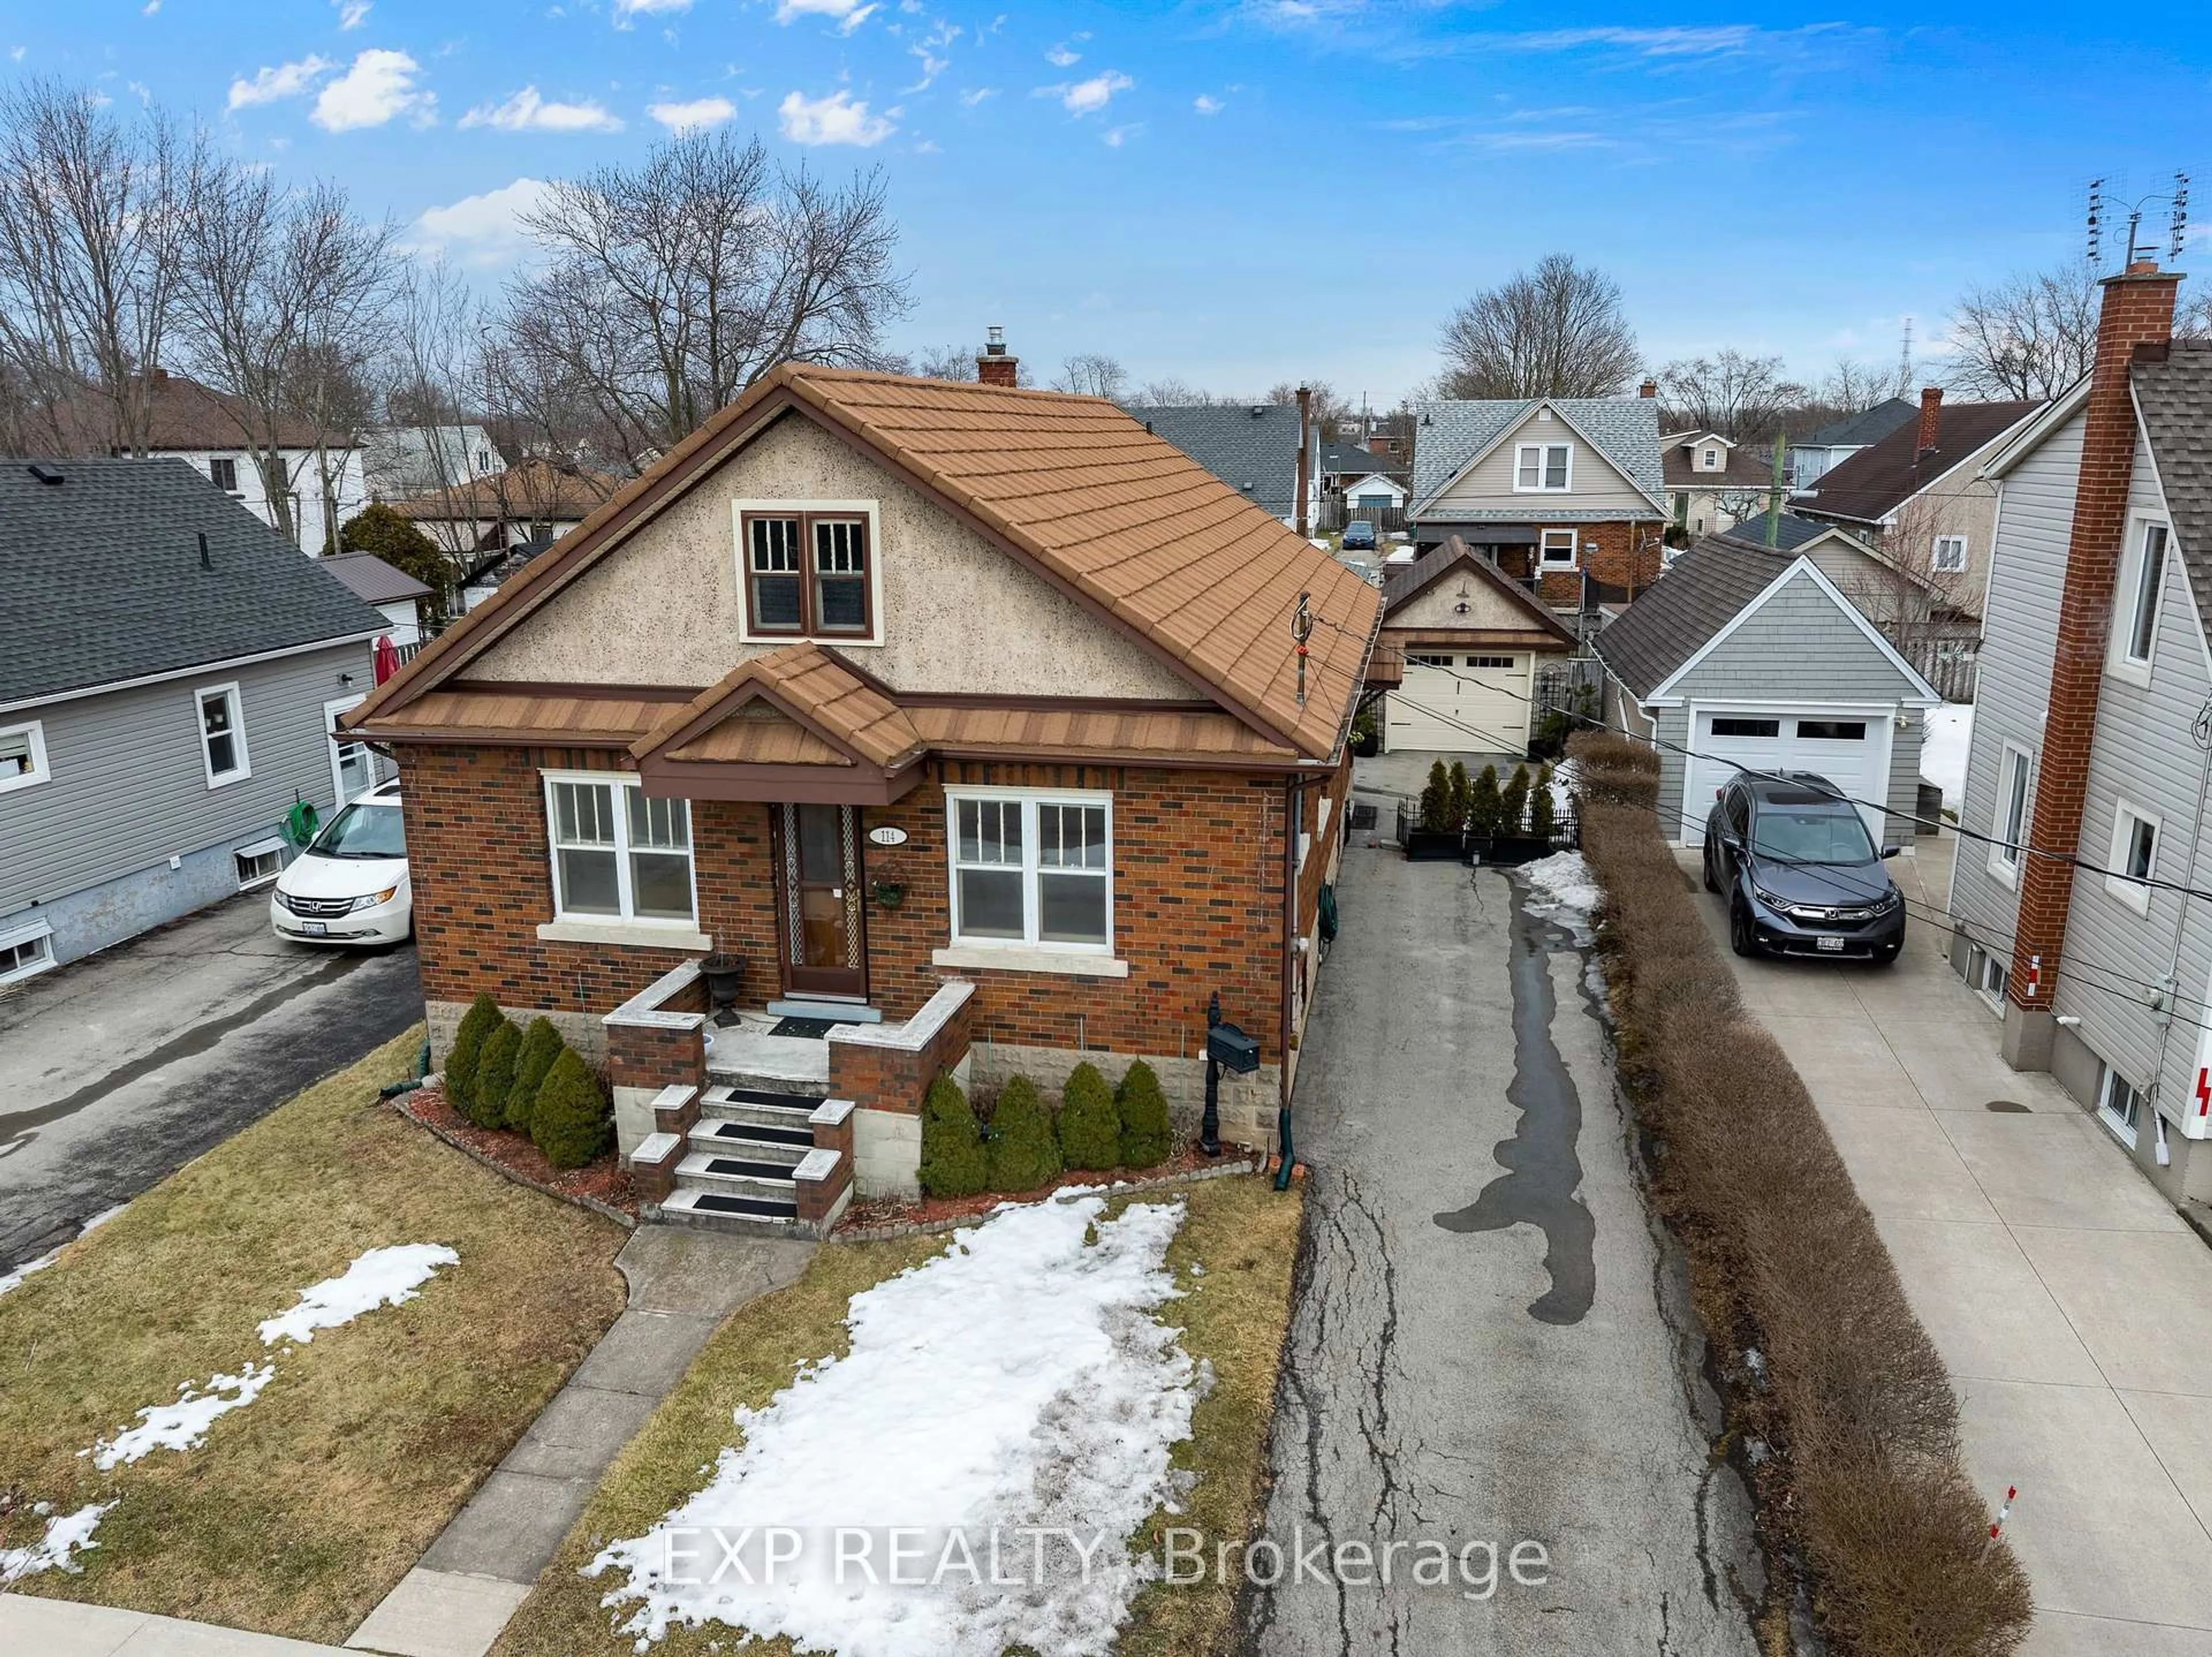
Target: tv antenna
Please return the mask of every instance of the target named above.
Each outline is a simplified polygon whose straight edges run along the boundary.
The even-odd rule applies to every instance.
[[[1913,350],[1915,320],[1911,314],[1904,317],[1899,380],[1899,395],[1904,395],[1911,388],[1914,366]]]
[[[2127,210],[2127,242],[2122,269],[2130,267],[2141,259],[2154,259],[2157,249],[2142,236],[2142,222],[2146,209],[2161,204],[2167,209],[2168,226],[2166,249],[2170,263],[2179,264],[2187,242],[2189,177],[2185,171],[2175,172],[2170,188],[2152,192],[2126,204],[2109,204],[2106,198],[2104,178],[2091,180],[2087,193],[2086,253],[2092,265],[2101,265],[2104,229],[2111,213],[2117,206],[2124,205]]]

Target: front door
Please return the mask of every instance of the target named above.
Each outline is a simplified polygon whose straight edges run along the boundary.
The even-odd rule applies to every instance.
[[[784,940],[782,981],[786,990],[796,993],[865,997],[866,992],[858,809],[848,806],[787,804],[781,807],[780,882]]]

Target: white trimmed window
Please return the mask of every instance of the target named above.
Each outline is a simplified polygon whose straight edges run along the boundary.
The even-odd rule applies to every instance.
[[[956,791],[946,796],[953,892],[952,941],[957,943],[1110,953],[1112,944],[1111,795],[1061,791],[1029,795],[994,791]]]
[[[1706,470],[1721,470],[1723,466],[1720,449],[1709,448],[1705,452],[1704,463]]]
[[[52,926],[41,919],[0,924],[0,984],[13,983],[52,968],[56,965],[52,950]]]
[[[1518,445],[1516,452],[1515,490],[1520,492],[1544,492],[1565,491],[1571,488],[1571,445],[1565,443],[1533,443]]]
[[[2002,746],[1997,798],[1991,827],[1995,843],[1990,848],[1988,864],[1990,873],[2008,886],[2016,884],[2022,845],[2026,843],[2030,822],[2033,758],[2027,750],[2008,741]]]
[[[2160,599],[2167,559],[2170,531],[2163,522],[2139,522],[2133,524],[2119,572],[2109,667],[2112,674],[2147,686],[2155,649]]]
[[[2105,883],[2108,893],[2141,916],[2148,914],[2151,888],[2145,883],[2155,877],[2159,838],[2162,825],[2159,819],[2122,799],[2117,805]]]
[[[1962,573],[1967,567],[1967,540],[1966,535],[1943,534],[1934,537],[1931,548],[1931,569],[1936,574]]]
[[[201,688],[195,691],[195,714],[198,727],[207,787],[213,789],[246,779],[251,773],[239,684],[234,683]]]
[[[2142,1112],[2143,1094],[2108,1064],[2102,1064],[2099,1098],[2099,1118],[2124,1142],[2132,1147],[2136,1143]]]
[[[233,853],[240,891],[250,890],[274,881],[282,874],[285,865],[286,842],[280,837],[272,837],[235,849]]]
[[[696,893],[687,801],[648,798],[636,779],[620,777],[549,773],[545,779],[556,915],[557,919],[613,920],[695,926]]]
[[[34,722],[0,727],[0,794],[32,787],[51,781],[41,722]]]
[[[1547,570],[1574,570],[1578,564],[1578,531],[1569,529],[1547,529],[1540,532],[1540,567]]]

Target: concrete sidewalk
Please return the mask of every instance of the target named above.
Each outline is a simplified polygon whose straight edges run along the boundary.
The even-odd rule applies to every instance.
[[[0,1593],[0,1652],[13,1657],[351,1657],[339,1648],[130,1611],[14,1593]]]
[[[1895,968],[1735,959],[1728,954],[1725,911],[1717,898],[1699,902],[1717,945],[1736,969],[1746,1005],[1778,1039],[1806,1083],[1891,1252],[1911,1301],[1949,1367],[1961,1404],[1967,1468],[1994,1509],[2009,1484],[2021,1491],[2006,1532],[2031,1575],[2038,1617],[2022,1653],[2051,1657],[2177,1657],[2212,1653],[2212,1255],[2096,1121],[2045,1074],[2014,1072],[1999,1057],[2000,1018],[1948,968],[1941,923],[1916,919]],[[1915,907],[1942,912],[1954,843],[1947,838],[1890,865]]]

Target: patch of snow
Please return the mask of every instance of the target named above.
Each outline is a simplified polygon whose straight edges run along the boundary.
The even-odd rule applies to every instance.
[[[273,1364],[257,1367],[250,1361],[238,1375],[215,1375],[202,1392],[185,1383],[176,1402],[146,1407],[138,1412],[139,1424],[96,1445],[88,1453],[95,1468],[105,1472],[119,1465],[133,1463],[158,1448],[181,1451],[199,1447],[215,1420],[252,1402],[275,1375]]]
[[[82,1569],[74,1560],[75,1553],[99,1545],[91,1538],[103,1515],[115,1504],[112,1502],[85,1506],[74,1513],[50,1520],[40,1542],[24,1548],[0,1550],[0,1584],[7,1584],[52,1568],[74,1575]]]
[[[407,1244],[368,1250],[353,1261],[343,1276],[321,1282],[301,1292],[300,1304],[288,1312],[262,1322],[258,1330],[264,1347],[285,1339],[307,1344],[317,1330],[341,1326],[368,1310],[410,1301],[440,1268],[457,1263],[459,1256],[449,1246],[431,1244]]]
[[[1176,1295],[1164,1256],[1184,1213],[1182,1203],[1132,1203],[1112,1220],[1097,1188],[1078,1188],[1042,1203],[1005,1206],[955,1235],[948,1252],[854,1297],[847,1314],[850,1353],[807,1367],[763,1410],[736,1412],[743,1446],[721,1451],[712,1483],[643,1536],[608,1545],[586,1569],[627,1573],[605,1605],[641,1601],[619,1630],[646,1641],[714,1622],[847,1657],[992,1657],[1014,1643],[1066,1657],[1103,1657],[1149,1569],[1129,1555],[1127,1538],[1156,1510],[1177,1500],[1170,1447],[1188,1437],[1199,1373],[1153,1310]],[[765,1581],[757,1556],[750,1585],[730,1573],[711,1581],[721,1556],[711,1532],[732,1538],[787,1526],[799,1557]],[[1066,1544],[1055,1544],[1034,1579],[1032,1526],[1069,1531],[1096,1549],[1082,1570]],[[837,1568],[836,1549],[864,1521],[875,1575]],[[891,1526],[916,1534],[900,1583],[889,1580]],[[1004,1538],[1005,1565],[988,1551],[994,1532]]]
[[[1920,759],[1920,776],[1942,790],[1944,806],[1955,813],[1962,802],[1974,710],[1972,704],[1947,704],[1927,711]]]
[[[1572,788],[1577,775],[1577,762],[1569,757],[1558,761],[1553,767],[1548,787],[1552,795],[1555,814],[1563,819],[1572,808]]]
[[[1603,894],[1582,854],[1568,850],[1520,866],[1518,872],[1528,884],[1528,910],[1533,914],[1556,920],[1571,929],[1583,941],[1590,937],[1589,917]]]
[[[79,1238],[86,1235],[118,1217],[128,1209],[130,1203],[126,1202],[113,1206],[98,1213],[83,1221],[78,1234]]]
[[[9,1273],[0,1276],[0,1295],[3,1295],[18,1287],[26,1278],[52,1265],[58,1259],[61,1250],[57,1249],[43,1255],[25,1262]]]

